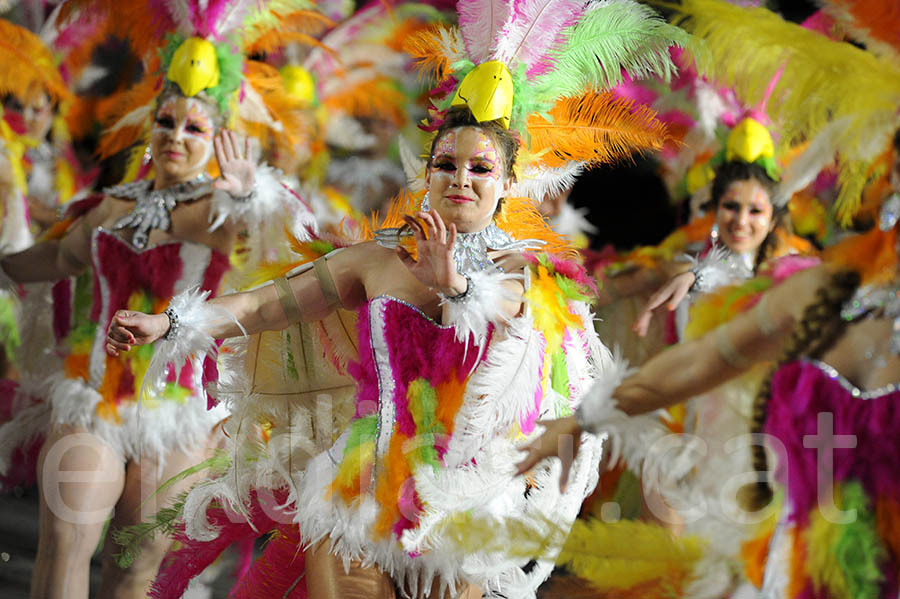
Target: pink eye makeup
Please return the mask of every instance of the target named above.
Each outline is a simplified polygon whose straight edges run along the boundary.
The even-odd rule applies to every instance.
[[[434,162],[441,158],[451,157],[456,154],[456,140],[457,136],[455,130],[450,130],[441,137],[435,145],[433,161]]]
[[[189,105],[186,121],[186,133],[199,138],[207,142],[211,141],[213,128],[211,120],[206,113],[195,101],[191,101]]]

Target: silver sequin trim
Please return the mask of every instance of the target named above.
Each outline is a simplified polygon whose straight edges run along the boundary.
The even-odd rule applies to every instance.
[[[864,391],[853,384],[838,372],[835,368],[824,362],[812,359],[804,360],[819,369],[830,378],[836,381],[855,398],[864,400],[868,400],[881,397],[900,390],[900,383],[896,383],[888,385],[869,391]]]

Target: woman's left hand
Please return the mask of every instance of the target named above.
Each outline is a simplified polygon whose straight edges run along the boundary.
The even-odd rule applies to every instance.
[[[564,492],[568,479],[570,470],[579,450],[581,442],[581,430],[574,416],[561,419],[542,421],[537,423],[545,427],[545,432],[522,450],[527,452],[526,458],[518,464],[516,474],[521,475],[535,467],[543,459],[551,457],[560,457],[562,464],[560,479],[560,490]]]
[[[449,230],[436,210],[425,212],[418,212],[415,218],[409,215],[403,217],[408,226],[412,229],[417,245],[417,259],[413,259],[409,252],[399,245],[396,251],[399,257],[415,277],[425,285],[448,296],[460,295],[466,292],[468,282],[458,271],[453,256],[453,250],[457,235],[456,227],[451,222]]]
[[[250,159],[250,142],[249,137],[245,137],[242,144],[237,132],[224,128],[214,139],[214,148],[220,171],[220,177],[213,182],[213,187],[226,192],[237,198],[249,196],[253,189],[256,164]]]

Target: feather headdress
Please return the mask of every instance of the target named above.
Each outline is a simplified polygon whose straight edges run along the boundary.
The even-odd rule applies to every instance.
[[[530,178],[528,189],[539,191],[553,186],[539,184],[543,177],[559,179],[558,168],[571,162],[592,164],[626,158],[636,151],[659,148],[666,137],[665,128],[650,110],[633,110],[631,102],[601,95],[621,81],[624,73],[637,77],[655,74],[667,80],[676,70],[669,55],[669,46],[685,46],[691,38],[683,31],[668,24],[647,7],[630,0],[609,0],[586,2],[567,0],[461,0],[457,5],[459,28],[436,27],[410,37],[404,48],[418,60],[424,75],[430,78],[445,95],[436,101],[437,109],[447,110],[451,105],[466,104],[480,121],[497,120],[523,134],[527,150],[516,167]]]
[[[677,8],[681,25],[704,40],[712,59],[712,76],[731,87],[745,104],[754,105],[769,93],[778,100],[768,103],[767,112],[782,134],[780,144],[789,146],[808,141],[817,156],[801,158],[808,163],[814,162],[823,166],[838,156],[838,182],[841,187],[837,203],[837,216],[846,222],[858,206],[870,163],[885,150],[898,123],[897,112],[900,105],[900,65],[844,42],[834,41],[820,34],[783,20],[772,12],[759,8],[740,8],[719,0],[685,0]],[[771,79],[779,71],[782,75],[770,92]]]
[[[105,123],[109,134],[102,144],[101,155],[107,156],[148,138],[152,103],[164,78],[176,82],[187,96],[200,90],[217,103],[223,114],[231,114],[237,127],[256,132],[262,127],[275,135],[290,135],[285,130],[290,99],[271,83],[272,72],[264,68],[255,68],[245,61],[245,55],[287,41],[310,41],[330,24],[329,20],[316,12],[311,0],[142,0],[124,4],[110,0],[70,0],[59,14],[58,23],[65,24],[85,13],[103,16],[106,29],[117,28],[120,36],[124,30],[135,51],[143,56],[147,75],[144,81],[107,102]]]

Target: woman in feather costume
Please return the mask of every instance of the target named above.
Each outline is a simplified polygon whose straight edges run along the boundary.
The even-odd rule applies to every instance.
[[[159,45],[163,61],[118,103],[119,119],[107,132],[104,149],[128,147],[138,142],[138,157],[148,148],[152,160],[141,166],[143,179],[119,185],[75,204],[42,244],[2,258],[4,287],[55,279],[53,314],[30,315],[34,318],[51,318],[58,351],[46,354],[40,370],[23,379],[16,393],[12,418],[0,427],[3,475],[35,446],[40,448],[37,468],[41,505],[40,539],[31,592],[33,597],[88,597],[90,561],[110,517],[112,530],[141,521],[143,510],[156,511],[187,482],[156,492],[161,482],[201,460],[227,410],[206,398],[204,384],[210,365],[197,358],[181,361],[180,375],[163,363],[159,374],[150,369],[151,351],[116,359],[103,353],[106,326],[117,309],[165,307],[179,291],[199,287],[204,294],[216,293],[230,264],[229,256],[243,230],[253,235],[277,214],[280,227],[296,209],[296,198],[285,191],[272,168],[256,166],[249,155],[250,143],[224,127],[232,111],[238,123],[255,98],[250,81],[244,83],[242,51],[220,40],[242,26],[249,37],[263,32],[260,21],[280,22],[256,2],[204,3],[207,13],[194,4],[176,4],[193,12],[195,19],[182,22],[183,14],[169,12],[170,5],[143,6],[143,15],[154,14],[141,30],[135,19],[131,35],[146,34],[153,51]],[[115,545],[110,537],[104,545],[104,573],[100,597],[145,597],[169,542],[148,540],[139,559],[126,569],[114,564]],[[144,381],[160,380],[153,399],[137,403]],[[258,107],[248,114],[260,116]]]
[[[553,566],[477,551],[463,558],[444,556],[440,530],[452,510],[548,518],[566,527],[595,481],[599,446],[588,442],[566,492],[547,482],[555,472],[537,467],[527,484],[509,478],[517,445],[533,433],[538,416],[558,417],[573,410],[584,387],[605,368],[609,355],[596,339],[586,302],[591,291],[581,269],[564,258],[571,250],[549,230],[528,199],[515,197],[511,191],[519,173],[535,189],[549,189],[567,176],[570,162],[589,164],[660,144],[664,135],[651,113],[599,93],[617,80],[621,71],[669,73],[668,45],[688,39],[636,3],[620,0],[612,2],[459,2],[460,29],[437,27],[412,35],[405,47],[434,75],[442,92],[425,174],[426,195],[397,204],[373,242],[352,245],[250,292],[196,304],[176,315],[120,313],[109,330],[108,351],[119,352],[168,336],[195,335],[210,347],[213,338],[237,336],[242,330],[232,321],[204,325],[203,314],[223,307],[250,333],[331,317],[338,307],[358,311],[358,357],[345,367],[356,385],[356,413],[346,430],[319,430],[312,416],[331,407],[330,395],[284,407],[268,400],[265,409],[253,410],[253,393],[234,402],[232,462],[220,478],[199,484],[187,495],[176,533],[185,546],[164,568],[156,589],[158,596],[175,596],[203,563],[219,543],[261,523],[273,532],[263,558],[253,566],[238,596],[387,597],[532,596]],[[250,341],[251,382],[270,357],[301,369],[294,341],[264,353],[255,339]],[[288,520],[266,510],[273,494]],[[318,455],[310,450],[334,435],[338,441]],[[264,433],[257,443],[245,432],[254,428]],[[246,522],[229,522],[228,514],[245,514]],[[523,149],[511,128],[527,138]],[[296,553],[306,546],[305,568]],[[293,340],[304,330],[287,328]]]
[[[634,466],[647,471],[659,466],[652,454],[634,446],[630,438],[640,437],[649,446],[666,435],[647,414],[707,390],[741,374],[757,363],[779,359],[754,403],[753,433],[763,433],[779,459],[774,479],[785,486],[785,497],[778,524],[755,551],[763,559],[755,580],[766,597],[894,597],[898,589],[900,493],[896,483],[896,437],[900,423],[900,372],[897,288],[898,273],[897,216],[900,212],[900,198],[893,196],[884,204],[878,228],[829,249],[829,263],[800,273],[766,294],[755,307],[712,333],[659,354],[630,377],[625,366],[590,392],[577,416],[550,423],[550,430],[530,447],[522,471],[541,458],[555,454],[559,438],[586,430],[608,435],[613,446],[621,448]],[[753,446],[753,466],[760,482],[741,488],[751,516],[772,502],[767,454],[761,443]],[[747,481],[747,471],[734,470],[729,484]],[[689,577],[702,579],[708,572],[698,566]]]
[[[897,593],[899,494],[895,474],[900,340],[897,336],[898,222],[900,199],[897,190],[900,137],[895,135],[890,177],[894,188],[884,199],[876,228],[825,251],[826,264],[795,275],[761,296],[751,292],[751,308],[710,333],[656,356],[635,374],[624,372],[598,386],[575,419],[551,423],[552,430],[532,447],[523,467],[555,450],[558,436],[589,430],[608,434],[622,459],[646,474],[671,472],[671,461],[645,450],[669,433],[646,412],[667,406],[739,376],[758,364],[779,359],[754,401],[750,431],[767,435],[750,448],[754,473],[735,467],[725,485],[748,505],[735,517],[758,524],[760,536],[743,546],[747,578],[768,597],[894,597]],[[886,129],[897,127],[900,102],[900,63],[893,45],[871,44],[871,52],[813,34],[760,9],[745,10],[710,0],[687,0],[682,6],[689,28],[703,35],[720,62],[720,76],[735,81],[744,101],[763,92],[762,80],[782,70],[782,101],[775,110],[793,136],[810,140],[806,152],[794,163],[800,182],[836,158],[843,185],[836,212],[848,219],[858,208],[860,184],[871,177],[870,165],[884,150]],[[849,32],[880,32],[892,12],[864,2],[852,7],[837,1],[824,3]],[[758,511],[772,500],[772,478],[784,486],[781,511]],[[708,570],[704,562],[680,570],[699,582]],[[745,60],[761,71],[755,79],[735,71]],[[592,577],[602,589],[619,588],[611,578]],[[657,581],[673,583],[672,571],[656,568]],[[582,556],[591,554],[589,534],[580,537]],[[768,472],[772,452],[778,461],[773,476]],[[642,597],[639,585],[622,593]],[[582,576],[593,576],[584,568],[576,568]],[[607,545],[600,553],[616,555]],[[868,23],[861,16],[878,17]]]

